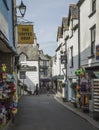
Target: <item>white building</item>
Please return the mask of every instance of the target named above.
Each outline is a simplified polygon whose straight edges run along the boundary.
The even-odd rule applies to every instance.
[[[40,82],[40,86],[42,87],[46,87],[47,84],[51,85],[49,86],[51,87],[52,86],[51,83],[52,70],[51,65],[51,57],[49,55],[45,55],[43,52],[43,50],[39,50],[39,64],[40,76],[39,74]]]
[[[77,78],[75,74],[75,70],[78,69],[78,7],[74,4],[70,4],[69,8],[68,23],[69,30],[68,32],[68,36],[66,38],[66,47],[67,51],[66,49],[67,53],[67,69],[66,67],[67,71],[67,80],[68,90],[67,88],[68,94],[68,100],[70,100],[74,99],[76,95],[75,96],[76,87],[75,85],[77,81]]]
[[[99,8],[98,10],[99,5],[99,1],[93,0],[81,0],[78,2],[80,17],[80,29],[79,27],[80,31],[80,38],[79,36],[80,40],[80,63],[82,67],[82,65],[86,68],[91,69],[95,67],[95,69],[98,69],[99,64],[99,60],[97,51],[99,44],[99,28],[98,30],[99,24],[99,18],[98,20],[99,14]],[[86,20],[83,20],[84,19]]]
[[[40,83],[39,85],[39,50],[38,45],[37,43],[35,33],[34,36],[34,40],[33,42],[35,43],[31,44],[18,44],[17,46],[17,50],[19,57],[19,67],[20,65],[18,72],[18,80],[21,81],[21,85],[24,84],[22,85],[28,87],[25,89],[32,92],[32,94],[33,94],[35,90],[35,88],[37,83],[39,87]],[[23,74],[23,78],[22,76]]]
[[[96,79],[94,80],[99,79],[99,28],[99,1],[97,0],[79,0],[77,4],[78,5],[79,13],[79,42],[78,40],[79,44],[80,53],[79,56],[80,57],[79,64],[80,62],[79,66],[83,66],[85,68],[86,72],[86,76],[83,78],[85,78],[87,83],[85,85],[85,90],[82,91],[82,85],[81,88],[81,98],[83,102],[82,103],[82,107],[85,108],[90,109],[92,111],[99,111],[99,106],[96,104],[99,104],[98,100],[99,96],[98,92],[97,94],[98,89],[94,91],[94,82],[92,85],[93,79]],[[98,83],[98,80],[97,81],[95,85],[99,84]],[[88,100],[86,104],[86,102],[85,97]],[[93,106],[91,109],[90,106]],[[98,117],[99,117],[99,112],[98,115],[97,113]],[[93,95],[98,94],[95,96]],[[90,104],[91,103],[92,101],[92,104]],[[87,103],[87,108],[86,106]],[[94,93],[95,92],[97,93]],[[89,104],[88,103],[89,101]]]

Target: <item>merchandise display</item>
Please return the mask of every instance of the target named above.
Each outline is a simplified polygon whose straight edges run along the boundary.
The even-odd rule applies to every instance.
[[[77,103],[80,107],[80,109],[81,107],[84,112],[85,110],[89,111],[89,101],[91,97],[91,83],[89,78],[84,68],[85,67],[81,67],[81,68],[76,70],[75,73],[77,77],[78,75],[80,79],[80,83],[81,84],[77,85],[76,89],[77,95],[76,94],[77,102]]]
[[[14,108],[15,110],[13,111],[17,111],[13,113],[16,113],[17,112],[18,100],[17,94],[16,91],[16,87],[14,78],[13,74],[8,74],[10,75],[10,79],[6,71],[7,68],[5,64],[1,64],[3,65],[0,65],[0,124],[1,124],[5,125],[11,118],[12,112]],[[15,101],[15,97],[17,97],[16,99]]]

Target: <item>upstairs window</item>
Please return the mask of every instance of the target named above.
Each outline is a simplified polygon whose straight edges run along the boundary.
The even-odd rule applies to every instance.
[[[71,46],[70,49],[70,57],[71,55],[70,60],[70,66],[72,69],[73,65],[73,46]]]
[[[96,25],[94,25],[91,29],[91,55],[94,55],[95,45],[96,32]]]
[[[96,11],[96,0],[92,0],[92,12]]]
[[[25,55],[22,53],[19,58],[20,63],[22,61],[26,61],[27,60],[26,55]]]
[[[90,13],[89,18],[95,14],[96,10],[96,0],[91,0],[91,15]]]

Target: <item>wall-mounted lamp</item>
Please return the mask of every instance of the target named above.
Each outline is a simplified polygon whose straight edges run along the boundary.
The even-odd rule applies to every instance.
[[[21,0],[21,4],[18,6],[16,6],[16,9],[19,9],[19,11],[21,15],[22,16],[16,16],[19,17],[24,17],[26,10],[26,4],[25,6],[22,0]]]
[[[21,1],[21,4],[19,6],[19,10],[22,17],[24,17],[26,10],[26,5],[23,4],[23,1]]]

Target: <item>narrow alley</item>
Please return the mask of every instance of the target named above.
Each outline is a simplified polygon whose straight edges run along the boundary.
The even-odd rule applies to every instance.
[[[21,97],[19,104],[19,110],[17,115],[16,116],[14,124],[11,123],[9,126],[8,130],[67,130],[75,130],[73,129],[80,130],[98,130],[95,128],[90,124],[80,117],[68,110],[63,106],[58,103],[54,98],[54,94],[51,94],[47,95],[47,93],[43,93],[45,94],[40,94],[39,96],[33,95],[35,96],[25,96]]]

